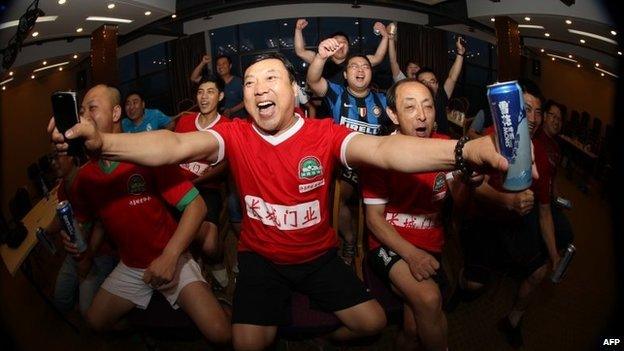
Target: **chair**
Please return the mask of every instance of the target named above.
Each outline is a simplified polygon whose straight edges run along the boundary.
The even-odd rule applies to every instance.
[[[570,118],[568,123],[566,127],[566,129],[563,134],[573,138],[578,137],[578,132],[580,121],[580,115],[578,111],[574,110],[570,113]]]
[[[581,116],[577,132],[578,139],[584,144],[588,144],[589,134],[589,124],[590,116],[588,112],[584,111],[581,114]]]
[[[589,132],[589,135],[588,142],[591,146],[591,148],[592,152],[597,154],[599,151],[601,131],[602,131],[602,122],[599,118],[595,117],[594,118],[592,122],[592,126]]]

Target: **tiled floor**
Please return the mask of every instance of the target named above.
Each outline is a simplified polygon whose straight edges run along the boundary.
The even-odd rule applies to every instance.
[[[572,182],[560,176],[558,183],[560,191],[573,201],[574,207],[568,214],[575,231],[576,256],[565,280],[556,286],[547,281],[543,283],[524,319],[525,350],[591,350],[599,348],[597,338],[611,316],[615,302],[615,277],[611,230],[610,211],[608,204],[600,198],[596,189],[590,189],[589,195],[582,194]],[[3,267],[0,274],[0,349],[45,350],[142,350],[146,347],[138,334],[117,335],[105,337],[95,336],[85,329],[77,334],[60,319],[37,295],[21,273],[11,278]],[[461,304],[448,316],[450,350],[506,350],[511,349],[495,328],[496,321],[511,307],[516,282],[507,276],[501,278],[476,301]],[[387,350],[392,348],[393,339],[398,327],[390,325],[379,339],[366,346],[349,347],[350,350]],[[203,341],[160,340],[155,343],[162,350],[199,350],[207,348]],[[317,349],[311,342],[280,342],[277,349],[284,350],[313,350]]]

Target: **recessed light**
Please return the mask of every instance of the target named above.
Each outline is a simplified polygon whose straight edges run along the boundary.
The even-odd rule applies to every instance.
[[[610,33],[615,36],[616,34],[617,36],[617,32],[614,30],[613,29]]]
[[[548,56],[552,57],[553,62],[555,59],[556,58],[567,61],[577,63],[578,61],[571,58],[571,57],[569,58],[567,57],[549,53]]]
[[[58,0],[58,4],[61,5],[65,4],[66,2],[66,0]]]
[[[568,25],[571,25],[572,23],[572,21],[568,19],[566,21],[565,19],[565,23]]]
[[[601,65],[599,63],[595,63],[595,66],[598,67]]]
[[[531,21],[531,18],[527,16],[528,17],[524,17],[524,20],[527,21]]]
[[[59,67],[59,71],[63,71],[63,67]]]
[[[90,16],[85,19],[88,21],[94,21],[107,22],[126,23],[132,23],[133,21],[128,19],[116,18],[107,17],[95,16]]]
[[[550,37],[550,33],[545,33],[543,34],[547,37]]]
[[[69,61],[65,61],[65,62],[54,64],[49,66],[43,67],[33,70],[33,74],[34,73],[49,69],[62,66],[69,64]]]
[[[540,52],[542,52],[542,53],[546,51],[543,49],[541,49]]]
[[[175,18],[174,19],[178,16],[176,14],[172,14],[171,17],[171,18]]]
[[[143,14],[145,14],[145,16],[147,16],[151,15],[151,11],[147,11]]]
[[[35,75],[31,75],[31,79],[35,79]]]
[[[9,73],[9,76],[13,76],[14,74],[13,70],[12,72],[11,70]]]
[[[42,63],[44,66],[47,65],[47,61],[43,61]]]
[[[582,66],[579,64],[577,64],[577,67],[580,68]]]
[[[7,89],[6,88],[5,86],[2,86],[2,89],[3,91]]]
[[[108,10],[109,9],[113,9],[115,8],[115,4],[113,3],[111,3],[107,5]]]
[[[555,57],[552,57],[551,60],[554,61],[555,61]]]
[[[573,55],[572,56],[571,54],[567,56],[571,59],[573,58]]]
[[[605,73],[606,74],[615,78],[619,78],[618,76],[606,70],[600,68],[594,67],[594,69],[596,69],[598,71],[602,72],[601,74],[603,77]]]
[[[603,73],[601,73],[601,76],[604,77],[606,75]]]
[[[598,35],[593,33],[572,29],[568,29],[568,32],[586,37],[590,37],[596,39],[613,44],[617,45],[618,43],[614,40],[613,39]]]
[[[83,29],[84,28],[80,27],[76,29],[76,32],[80,33],[81,31],[82,33]]]
[[[37,37],[39,34],[39,32],[33,32],[32,35],[32,37]]]
[[[620,51],[616,52],[619,54],[617,55],[622,55],[622,52]]]
[[[495,22],[495,18],[493,17],[491,18],[490,19],[491,22]]]
[[[584,44],[585,43],[587,42],[583,39],[580,39],[580,43]]]
[[[78,57],[77,53],[76,55],[75,53],[73,56],[73,59],[77,59]]]

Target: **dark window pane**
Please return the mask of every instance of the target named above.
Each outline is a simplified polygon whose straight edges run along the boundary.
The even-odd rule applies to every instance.
[[[466,84],[470,84],[480,86],[484,86],[488,84],[490,79],[489,74],[489,70],[475,65],[469,64],[465,64],[463,68],[465,72],[466,78]]]
[[[281,48],[294,49],[294,32],[297,19],[293,18],[291,19],[278,20],[279,34],[279,40]],[[318,18],[305,18],[308,22],[308,24],[303,31],[304,40],[307,48],[312,49],[318,46]]]
[[[166,49],[166,44],[162,43],[140,51],[138,52],[139,66],[139,76],[143,76],[157,71],[166,69],[167,67],[168,59]]]
[[[375,35],[373,27],[375,22],[380,22],[386,25],[390,22],[374,19],[359,19],[360,24],[361,36],[360,38],[361,44],[360,44],[365,54],[374,54],[381,40],[381,36]]]
[[[139,79],[139,86],[145,97],[146,101],[153,96],[168,94],[169,92],[169,85],[168,72],[164,71],[154,74],[144,76]]]
[[[130,54],[119,59],[119,70],[120,82],[126,82],[132,80],[136,78],[136,71],[135,56],[134,54]]]
[[[228,27],[221,28],[210,31],[210,37],[213,54],[215,57],[222,54],[229,55],[238,55],[238,40],[236,26],[230,26]]]
[[[259,22],[256,22],[239,25],[240,31],[240,44],[239,46],[241,53],[270,49],[277,49],[279,45],[278,36],[278,21],[263,21]]]

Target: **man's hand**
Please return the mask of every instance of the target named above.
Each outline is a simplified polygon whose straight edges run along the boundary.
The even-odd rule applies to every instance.
[[[210,65],[212,61],[211,58],[211,56],[207,54],[206,54],[204,55],[203,55],[201,63],[205,65]]]
[[[153,260],[149,266],[145,271],[143,275],[143,281],[154,288],[157,288],[172,281],[174,277],[176,270],[179,257],[178,255],[170,254],[163,252],[160,256]]]
[[[526,215],[533,209],[534,203],[534,193],[529,189],[523,190],[525,191],[510,194],[510,201],[507,207],[511,210],[522,216]]]
[[[504,157],[496,151],[495,141],[493,135],[489,135],[468,141],[463,148],[463,158],[480,171],[483,170],[485,174],[488,171],[507,171],[508,167],[508,162],[505,157]],[[535,180],[539,177],[535,164],[533,162],[532,167],[532,175]],[[531,147],[532,161],[534,158],[533,151],[533,147]]]
[[[433,256],[426,252],[422,250],[418,250],[415,254],[405,259],[409,267],[412,274],[417,281],[423,281],[436,274],[436,270],[440,267],[439,263]]]
[[[457,54],[462,55],[464,55],[466,50],[465,46],[463,45],[463,41],[461,36],[458,36],[456,42],[456,50]]]
[[[76,244],[72,242],[70,238],[64,230],[61,230],[60,233],[62,240],[63,245],[66,252],[71,255],[75,257],[73,258],[78,258],[80,254],[79,252]]]
[[[373,29],[379,31],[382,37],[387,37],[389,36],[386,26],[382,25],[384,24],[380,22],[375,22]]]
[[[57,151],[61,154],[67,154],[68,144],[65,139],[74,139],[82,137],[85,141],[85,145],[88,150],[94,153],[100,153],[103,143],[102,136],[97,129],[93,121],[82,117],[80,117],[80,122],[75,125],[67,131],[64,136],[60,133],[56,127],[54,117],[52,117],[49,122],[47,129],[48,133],[49,133]]]
[[[344,44],[338,42],[336,39],[332,38],[327,38],[329,39],[326,39],[320,43],[318,49],[318,53],[321,58],[326,59],[334,55],[336,52],[342,48]]]
[[[303,30],[308,24],[307,20],[303,19],[298,19],[296,23],[295,29],[298,30]]]

